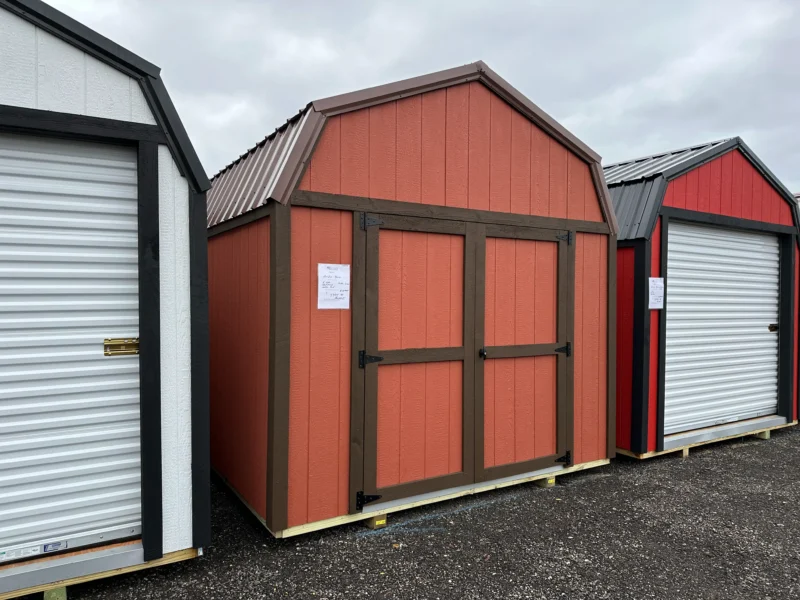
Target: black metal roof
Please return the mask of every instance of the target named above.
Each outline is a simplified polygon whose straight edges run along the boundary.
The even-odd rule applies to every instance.
[[[4,8],[87,53],[138,80],[156,120],[167,136],[169,146],[173,156],[190,185],[197,192],[204,192],[212,186],[194,149],[160,76],[160,69],[156,66],[40,0],[0,0],[0,8]]]
[[[728,152],[738,149],[747,159],[770,183],[783,198],[792,205],[795,223],[798,223],[797,203],[794,196],[738,136],[736,137],[707,143],[604,166],[604,173],[619,226],[618,240],[649,239],[655,226],[664,198],[668,182]]]

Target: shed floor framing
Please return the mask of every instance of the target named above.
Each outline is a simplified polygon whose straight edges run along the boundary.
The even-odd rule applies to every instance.
[[[771,427],[763,428],[713,439],[705,440],[668,449],[661,451],[654,451],[641,454],[618,448],[616,453],[632,458],[642,460],[669,454],[678,453],[688,454],[689,449],[697,447],[733,439],[754,436],[761,433],[777,430],[797,425],[799,421],[792,421],[787,423]]]
[[[270,532],[275,538],[287,538],[328,528],[370,519],[377,516],[386,515],[452,499],[516,485],[560,476],[609,464],[611,459],[603,459],[566,468],[547,469],[527,475],[471,486],[465,489],[458,489],[450,492],[446,490],[431,497],[419,497],[402,504],[379,505],[361,513],[342,516],[288,528],[280,531]]]

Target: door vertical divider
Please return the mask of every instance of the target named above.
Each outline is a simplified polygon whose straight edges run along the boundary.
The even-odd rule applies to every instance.
[[[559,281],[566,280],[566,303],[559,305],[564,308],[559,314],[559,325],[564,312],[567,342],[574,346],[575,281],[576,246],[578,242],[577,232],[572,232],[571,237],[576,241],[571,244],[567,243],[563,248],[559,247],[559,257],[566,256],[566,265],[559,264]],[[572,452],[573,462],[577,460],[574,442],[574,358],[561,355],[559,359],[565,361],[565,368],[566,386],[564,387],[566,396],[558,407],[563,406],[565,431],[566,449]],[[559,295],[561,290],[559,284]],[[575,350],[573,346],[573,354]]]
[[[366,231],[360,227],[362,213],[353,211],[352,290],[351,321],[351,391],[350,424],[350,458],[348,508],[350,514],[356,513],[356,494],[364,489],[364,461],[365,373],[359,366],[359,352],[365,348],[366,259]]]
[[[474,261],[475,269],[474,304],[474,343],[472,357],[474,372],[474,444],[474,481],[480,482],[485,480],[484,459],[484,413],[484,361],[479,357],[478,352],[485,344],[485,283],[486,261],[486,226],[482,224],[475,224],[474,239],[475,257]]]
[[[378,292],[379,270],[379,225],[366,227],[365,293],[364,346],[365,353],[374,355],[378,353]],[[378,364],[364,364],[364,443],[363,466],[364,488],[372,490],[377,489],[377,445],[378,409],[376,403],[365,400],[378,398]],[[364,215],[368,220],[372,215]],[[353,358],[358,362],[358,355]]]
[[[474,223],[467,223],[464,244],[463,313],[463,335],[464,357],[462,372],[463,381],[462,386],[463,401],[462,428],[462,469],[470,475],[471,480],[475,482],[475,424],[476,420],[475,405],[476,392],[475,387],[475,376],[477,353],[475,333],[476,297],[477,290],[476,283],[476,250],[479,244],[478,235],[478,225]]]

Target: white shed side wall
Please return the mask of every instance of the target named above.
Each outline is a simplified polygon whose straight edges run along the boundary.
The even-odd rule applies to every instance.
[[[192,547],[191,414],[190,282],[188,186],[174,162],[168,147],[161,145],[158,155],[160,228],[159,253],[160,277],[162,428],[162,485],[164,553]]]
[[[161,355],[162,403],[163,543],[163,551],[167,553],[192,547],[191,422],[191,387],[188,186],[166,146],[159,146]],[[0,10],[0,104],[150,124],[157,124],[137,81],[6,10]]]
[[[150,124],[157,124],[137,81],[12,13],[0,8],[0,104]]]

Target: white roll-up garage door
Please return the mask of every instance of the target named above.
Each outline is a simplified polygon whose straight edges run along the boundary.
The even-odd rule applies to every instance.
[[[768,331],[770,324],[778,324],[779,294],[779,246],[776,236],[670,221],[668,230],[666,350],[665,363],[665,435],[717,425],[776,413],[778,400],[778,333]]]
[[[138,338],[137,161],[134,149],[61,140],[0,134],[0,562],[132,536],[141,533],[139,411],[139,356],[104,357],[104,338]]]

